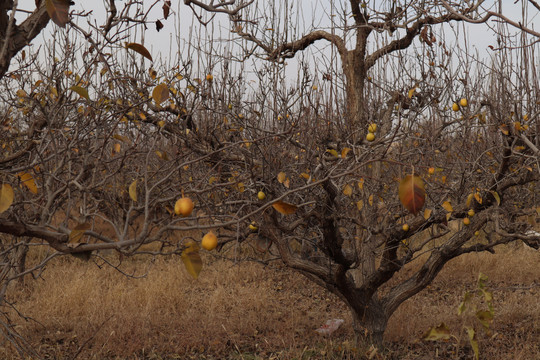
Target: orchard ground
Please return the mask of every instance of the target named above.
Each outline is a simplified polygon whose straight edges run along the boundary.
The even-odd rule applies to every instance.
[[[340,300],[291,270],[277,264],[267,265],[254,261],[235,262],[216,258],[217,252],[203,252],[204,267],[197,281],[191,278],[179,257],[148,259],[124,259],[120,273],[96,257],[87,262],[67,256],[54,259],[36,282],[28,278],[24,285],[15,284],[9,300],[28,321],[18,320],[16,329],[40,355],[47,359],[83,358],[90,359],[335,359],[366,358],[370,355],[375,359],[472,359],[473,355],[464,326],[476,325],[482,359],[540,359],[540,282],[540,252],[521,246],[499,247],[495,254],[484,253],[461,256],[448,264],[429,288],[404,303],[392,317],[385,336],[387,349],[381,352],[355,345],[349,312]],[[491,326],[492,333],[488,337],[476,324],[474,316],[457,316],[457,309],[466,291],[474,291],[480,271],[488,276],[488,285],[494,296],[495,319]],[[443,322],[448,326],[454,336],[450,341],[427,342],[420,339],[429,328]],[[320,335],[314,331],[328,319],[345,318],[345,324],[330,336]],[[0,345],[0,357],[7,359],[20,358],[6,340]],[[401,277],[412,270],[413,264],[402,271]],[[110,262],[118,262],[116,256],[110,255]],[[146,275],[137,279],[124,274],[137,276]],[[244,255],[251,250],[242,249]]]

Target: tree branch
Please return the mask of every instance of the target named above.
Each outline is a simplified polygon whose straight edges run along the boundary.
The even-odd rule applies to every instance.
[[[380,58],[390,53],[408,48],[422,29],[424,25],[430,25],[443,23],[455,20],[457,21],[462,20],[461,17],[452,14],[449,14],[438,17],[433,17],[429,16],[421,19],[412,24],[412,26],[406,30],[406,35],[399,39],[393,41],[387,45],[377,50],[366,57],[366,69],[371,68],[376,62]]]
[[[463,21],[470,23],[476,24],[483,23],[487,22],[491,17],[496,17],[500,19],[506,23],[527,33],[536,37],[540,38],[540,33],[526,27],[520,22],[516,22],[499,13],[491,11],[488,11],[484,17],[479,19],[473,19],[457,12],[453,7],[449,5],[447,1],[441,0],[443,5],[453,16],[458,18]],[[540,6],[532,0],[529,0],[536,8],[540,10]]]
[[[293,58],[297,52],[304,50],[318,40],[324,39],[332,43],[337,49],[340,54],[341,55],[345,54],[346,50],[345,44],[339,36],[331,34],[322,30],[318,30],[310,33],[295,41],[283,44],[270,52],[269,57],[270,60],[276,60],[280,58]]]
[[[196,0],[184,0],[184,4],[192,8],[192,4],[201,8],[207,11],[215,13],[224,13],[230,15],[235,15],[242,10],[254,2],[254,0],[251,0],[246,3],[240,4],[236,8],[232,9],[228,9],[228,6],[234,5],[236,1],[235,0],[225,1],[220,1],[220,3],[215,5],[213,1],[210,2],[210,4],[206,4],[200,1]]]

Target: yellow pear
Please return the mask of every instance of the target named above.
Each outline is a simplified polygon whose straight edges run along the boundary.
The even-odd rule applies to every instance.
[[[175,204],[175,212],[177,215],[181,215],[185,217],[189,216],[191,214],[194,207],[194,204],[191,199],[186,197],[181,197],[183,198],[178,199],[176,203]]]
[[[210,251],[216,248],[217,244],[218,244],[217,237],[212,231],[211,231],[204,235],[201,242],[201,246],[205,249],[209,251]]]

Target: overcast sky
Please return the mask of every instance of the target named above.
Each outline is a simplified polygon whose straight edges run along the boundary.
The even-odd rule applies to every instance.
[[[164,27],[159,33],[156,29],[154,21],[162,17],[162,2],[157,3],[149,13],[148,20],[148,29],[145,34],[145,45],[150,51],[155,60],[161,56],[165,61],[170,56],[173,60],[179,50],[177,46],[177,34],[181,40],[187,41],[189,30],[194,23],[192,11],[186,6],[182,0],[172,0],[172,14],[167,21],[163,20]],[[326,10],[328,1],[320,0],[296,0],[302,10],[302,20],[309,24],[315,16],[319,18],[313,21],[323,27],[329,23]],[[468,45],[482,53],[489,54],[488,45],[496,46],[496,38],[485,25],[471,27],[467,26]],[[106,15],[104,1],[89,1],[75,0],[76,5],[71,8],[74,10],[92,10],[97,21],[102,23]],[[508,0],[503,0],[504,14],[516,21],[522,21],[522,1]],[[221,30],[228,35],[228,19],[222,15],[216,17],[212,25],[215,32]],[[530,27],[540,27],[540,16],[537,11],[531,11],[527,20]],[[32,11],[35,7],[35,0],[19,0],[19,8]],[[463,33],[463,24],[453,23],[453,27]],[[54,24],[50,23],[42,36],[47,37],[48,32],[53,28]],[[144,0],[145,7],[149,7],[157,1],[154,0]],[[452,41],[452,29],[448,28],[444,32],[451,35],[448,41]],[[122,9],[124,1],[117,1],[117,8]],[[131,41],[137,42],[141,41],[140,35]],[[43,42],[43,37],[33,42],[38,44]],[[496,0],[487,0],[485,4],[493,4]],[[88,7],[89,2],[96,4],[92,9]],[[26,16],[22,13],[20,18]],[[377,0],[369,0],[372,2]]]

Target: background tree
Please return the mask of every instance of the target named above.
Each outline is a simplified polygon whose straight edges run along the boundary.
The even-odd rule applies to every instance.
[[[516,44],[503,23],[498,28],[501,43],[488,63],[465,47],[450,47],[445,36],[461,36],[461,28],[452,30],[434,25],[453,22],[488,20],[491,13],[478,3],[470,8],[440,3],[413,2],[400,7],[394,2],[363,3],[352,1],[342,7],[332,1],[328,7],[328,30],[302,29],[296,20],[304,9],[290,2],[228,2],[218,4],[187,0],[199,20],[172,65],[154,60],[144,43],[144,25],[168,18],[171,3],[163,0],[163,19],[150,19],[141,2],[129,2],[120,10],[109,0],[103,26],[80,24],[85,16],[55,19],[67,29],[53,34],[43,61],[33,52],[16,57],[16,68],[1,80],[4,114],[2,119],[0,173],[2,185],[0,227],[3,237],[2,295],[13,280],[31,274],[36,277],[49,260],[64,253],[121,269],[125,257],[137,255],[181,255],[193,277],[201,270],[197,243],[211,229],[218,235],[220,251],[227,256],[238,242],[261,251],[260,261],[280,260],[335,294],[349,306],[357,334],[365,334],[380,343],[389,318],[399,305],[426,287],[448,261],[466,252],[491,251],[498,245],[521,239],[537,247],[538,236],[526,235],[538,212],[538,80],[534,70],[536,40],[523,35]],[[185,218],[174,214],[175,201],[188,196],[196,203],[193,213]],[[45,246],[42,255],[21,267],[21,251],[26,245]],[[212,13],[231,19],[230,33],[217,35],[212,28]],[[292,80],[287,58],[298,57],[297,78]],[[315,48],[325,40],[331,47]],[[104,250],[114,250],[119,256],[108,255]],[[374,139],[367,140],[370,124]]]

